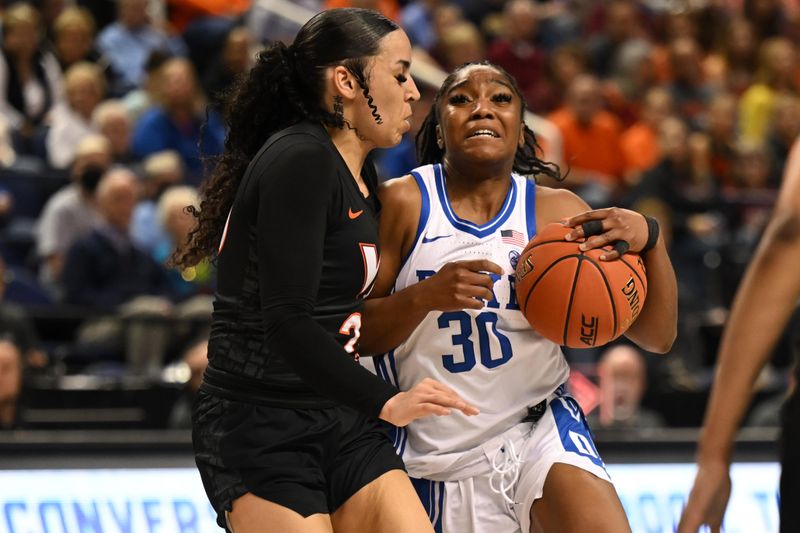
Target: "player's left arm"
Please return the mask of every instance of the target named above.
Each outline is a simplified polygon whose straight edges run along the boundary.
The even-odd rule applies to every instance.
[[[666,353],[671,348],[677,333],[677,284],[674,271],[667,253],[662,233],[659,235],[656,245],[642,256],[647,273],[648,287],[645,303],[637,319],[626,332],[627,337],[645,350],[657,353]],[[587,239],[580,247],[584,250],[599,248],[623,240],[628,242],[630,251],[639,253],[648,241],[649,231],[645,218],[637,212],[616,207],[593,210],[582,200],[573,194],[560,197],[558,212],[551,220],[566,219],[565,225],[575,228],[567,237],[571,241],[583,237],[582,224],[591,221],[599,221],[602,225],[602,232]],[[620,254],[616,250],[601,256],[601,260],[615,260]]]

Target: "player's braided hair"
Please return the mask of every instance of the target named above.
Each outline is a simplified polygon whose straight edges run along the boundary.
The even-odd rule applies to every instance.
[[[399,28],[395,23],[374,11],[354,8],[322,11],[303,25],[291,47],[278,41],[260,53],[251,71],[234,85],[225,96],[224,114],[228,130],[223,154],[213,161],[213,169],[200,187],[201,209],[187,208],[197,219],[197,225],[190,234],[187,246],[176,251],[172,259],[174,265],[186,268],[216,253],[226,220],[240,182],[251,160],[271,135],[287,127],[307,119],[340,128],[347,127],[342,115],[329,112],[323,98],[325,91],[324,69],[329,66],[342,65],[353,73],[368,103],[372,101],[366,81],[368,77],[366,70],[368,59],[378,53],[380,39]],[[377,107],[371,104],[373,115],[378,121]]]
[[[458,74],[465,68],[476,65],[488,66],[496,70],[506,78],[522,102],[521,111],[523,119],[527,106],[521,91],[515,79],[504,68],[485,60],[463,64],[455,69],[444,81],[436,94],[432,105],[416,137],[417,155],[421,165],[442,162],[445,152],[444,148],[440,148],[437,143],[436,127],[439,123],[439,104],[442,97],[451,87],[455,81]],[[516,152],[512,171],[525,176],[533,176],[544,175],[560,181],[564,179],[557,164],[541,160],[536,154],[542,152],[534,133],[528,126],[524,124],[524,143]]]

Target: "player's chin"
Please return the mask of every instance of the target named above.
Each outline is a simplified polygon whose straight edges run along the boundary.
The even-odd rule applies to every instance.
[[[395,129],[392,133],[383,135],[377,144],[377,148],[390,148],[395,146],[399,144],[403,137],[403,133],[399,129]]]

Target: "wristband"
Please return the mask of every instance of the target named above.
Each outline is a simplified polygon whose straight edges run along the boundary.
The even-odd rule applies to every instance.
[[[646,253],[655,247],[657,243],[660,231],[659,225],[656,219],[650,216],[643,215],[646,221],[648,229],[648,237],[645,245],[641,251],[640,250],[640,255]]]

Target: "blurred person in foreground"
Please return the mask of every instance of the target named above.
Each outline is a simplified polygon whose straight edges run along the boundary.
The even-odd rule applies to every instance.
[[[756,379],[769,360],[773,349],[793,311],[800,296],[800,277],[797,273],[797,266],[800,261],[800,142],[795,142],[788,160],[780,193],[773,215],[736,296],[720,347],[715,377],[698,446],[698,471],[678,528],[678,533],[696,533],[702,525],[709,524],[713,533],[720,531],[731,490],[730,468],[735,434],[751,400]],[[780,504],[780,533],[795,533],[800,530],[800,438],[800,397],[795,390],[784,406],[782,417]]]

